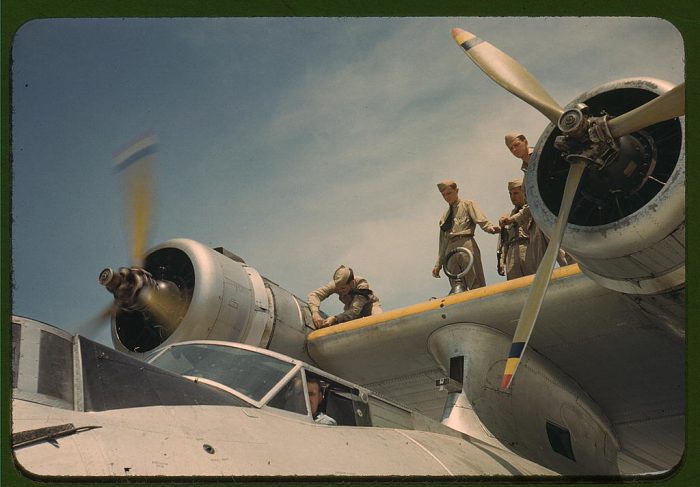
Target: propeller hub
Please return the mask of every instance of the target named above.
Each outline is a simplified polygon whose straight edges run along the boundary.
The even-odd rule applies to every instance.
[[[111,268],[106,268],[102,270],[98,278],[99,283],[104,286],[111,290],[112,287],[116,287],[113,285],[116,284],[114,281],[118,279],[118,274],[115,274]]]
[[[584,175],[570,215],[570,223],[583,227],[597,227],[625,219],[644,207],[665,187],[669,184],[680,156],[683,140],[681,123],[677,120],[668,120],[616,138],[611,135],[612,121],[657,97],[657,92],[650,90],[650,86],[664,87],[660,81],[651,79],[615,81],[602,86],[593,91],[584,93],[569,106],[584,104],[587,108],[586,134],[580,139],[562,133],[558,127],[548,127],[542,137],[535,159],[529,162],[537,177],[527,179],[533,187],[528,187],[528,198],[532,208],[543,208],[545,214],[552,215],[551,222],[558,213],[566,175],[572,162],[577,159],[585,163],[587,169]],[[545,221],[547,217],[536,215]]]
[[[116,305],[125,310],[140,310],[143,306],[138,299],[138,294],[145,288],[155,287],[157,284],[149,272],[139,267],[130,267],[132,268],[121,267],[118,272],[114,272],[111,268],[107,268],[102,271],[99,276],[99,282],[114,296]]]
[[[577,104],[575,107],[565,110],[562,114],[557,123],[559,130],[561,130],[563,134],[578,137],[583,133],[585,128],[586,116],[584,113],[588,108],[582,104]]]

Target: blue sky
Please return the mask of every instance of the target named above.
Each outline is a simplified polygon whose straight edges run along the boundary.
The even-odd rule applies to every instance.
[[[561,105],[605,82],[626,77],[651,76],[678,83],[684,80],[683,39],[671,24],[652,18],[334,18],[72,19],[36,20],[22,26],[13,45],[12,205],[13,313],[45,321],[71,331],[110,303],[110,295],[96,282],[100,269],[130,264],[129,241],[120,181],[112,171],[112,155],[133,138],[150,130],[157,136],[155,214],[150,244],[182,236],[233,251],[268,278],[301,297],[328,280],[338,264],[346,264],[368,279],[388,310],[447,294],[448,282],[429,275],[437,252],[437,221],[445,205],[434,183],[449,177],[460,183],[460,196],[475,200],[493,222],[510,208],[505,182],[520,176],[519,164],[505,148],[503,134],[522,129],[533,145],[548,122],[543,116],[493,83],[469,61],[450,36],[451,27],[461,27],[494,44],[526,66]],[[488,284],[503,280],[495,272],[496,237],[477,231]],[[336,312],[338,303],[327,301],[326,311]],[[97,338],[108,341],[107,326]]]

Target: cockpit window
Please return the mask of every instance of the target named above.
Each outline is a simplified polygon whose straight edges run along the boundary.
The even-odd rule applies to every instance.
[[[307,411],[303,385],[301,376],[301,372],[299,372],[269,401],[267,405],[278,409],[282,409],[296,413],[306,415]]]
[[[367,401],[362,399],[355,390],[342,389],[335,387],[329,387],[325,394],[326,408],[326,413],[337,421],[338,425],[361,426],[372,426]]]
[[[199,344],[178,345],[171,347],[150,361],[153,365],[183,375],[205,378],[220,383],[241,393],[256,401],[260,401],[293,367],[293,364],[285,362],[273,357],[244,349],[214,344]]]
[[[306,370],[307,387],[309,392],[309,401],[314,419],[321,424],[330,424],[318,419],[320,413],[326,418],[331,418],[334,424],[340,426],[372,426],[367,395],[355,388],[346,384],[342,384],[326,376]],[[315,409],[311,390],[315,382],[315,391],[321,393],[321,399]]]

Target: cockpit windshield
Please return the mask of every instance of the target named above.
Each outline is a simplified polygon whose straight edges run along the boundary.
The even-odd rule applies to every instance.
[[[217,382],[247,396],[256,401],[260,401],[295,365],[270,356],[241,348],[209,343],[185,343],[172,346],[151,360],[151,364],[178,374],[203,378]]]

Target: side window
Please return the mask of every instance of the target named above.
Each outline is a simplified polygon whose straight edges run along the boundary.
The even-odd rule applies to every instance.
[[[305,370],[306,381],[311,415],[315,422],[324,425],[351,426],[372,426],[367,394],[352,386],[340,383],[321,374]]]
[[[301,372],[297,372],[287,383],[267,404],[268,406],[304,415],[307,415],[306,403],[301,375]]]
[[[568,458],[573,461],[576,461],[573,450],[571,439],[571,434],[568,430],[549,421],[546,421],[546,430],[550,444],[550,445],[555,452]]]
[[[353,426],[371,426],[371,423],[367,401],[360,396],[359,391],[342,386],[338,387],[332,384],[327,389],[325,398],[326,408],[326,413],[337,421],[338,425]]]
[[[309,398],[312,409],[312,416],[317,417],[314,413],[314,402],[312,396],[312,391],[322,391],[321,400],[317,408],[317,413],[323,413],[340,426],[371,426],[367,395],[354,388],[334,381],[326,377],[306,371],[307,385],[309,389]]]

